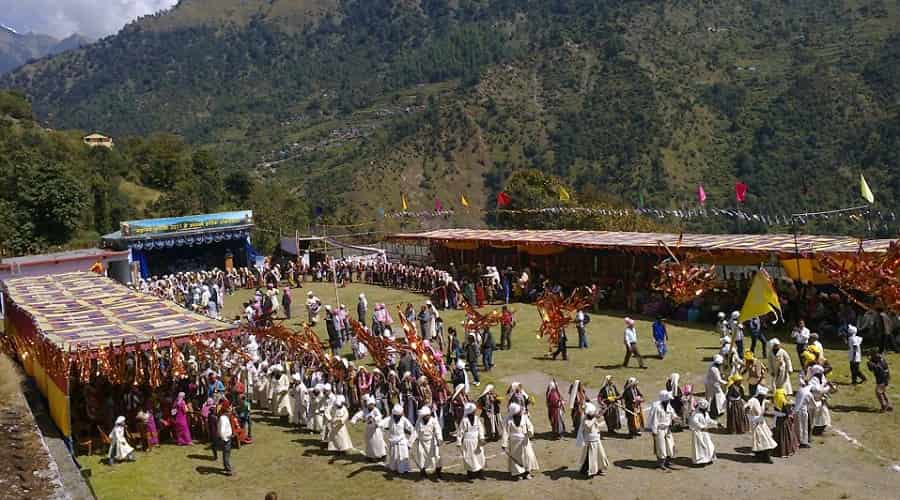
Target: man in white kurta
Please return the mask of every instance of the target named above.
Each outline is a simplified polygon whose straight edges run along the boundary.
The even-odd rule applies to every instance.
[[[311,424],[309,427],[311,431],[321,433],[324,427],[324,411],[323,409],[325,400],[323,384],[316,384],[313,389],[312,395],[310,401],[310,408]]]
[[[827,395],[830,391],[831,386],[826,379],[824,373],[824,368],[820,365],[811,365],[810,370],[811,376],[808,383],[810,387],[814,402],[813,423],[813,430],[814,434],[821,434],[826,428],[831,426],[831,414],[827,402]]]
[[[709,403],[705,400],[699,400],[696,412],[692,414],[689,420],[689,427],[692,433],[692,460],[695,465],[706,465],[715,462],[716,458],[715,453],[715,447],[708,430],[719,424],[708,415]]]
[[[584,416],[577,432],[576,444],[581,450],[579,463],[580,472],[589,478],[599,474],[603,475],[609,467],[609,462],[601,441],[601,421],[597,418],[597,407],[589,402],[584,405]]]
[[[464,416],[460,423],[457,433],[457,446],[460,448],[464,465],[469,478],[473,477],[484,478],[483,469],[485,465],[485,456],[483,447],[485,442],[485,433],[482,421],[475,413],[477,406],[470,402],[465,404],[464,409]]]
[[[290,377],[280,369],[275,371],[273,376],[274,384],[272,399],[272,408],[275,415],[280,417],[287,416],[290,421],[293,417],[293,406],[289,396],[290,386]],[[275,366],[280,368],[280,365]]]
[[[794,410],[796,430],[800,448],[810,448],[810,443],[811,416],[814,412],[814,399],[809,385],[801,386],[795,394]]]
[[[294,411],[294,416],[293,423],[301,427],[308,427],[310,397],[308,387],[302,382],[302,378],[298,372],[294,377],[293,393]]]
[[[362,420],[365,424],[365,436],[366,444],[365,453],[368,460],[374,461],[383,459],[387,453],[384,440],[384,436],[380,424],[382,420],[382,413],[378,410],[376,399],[371,395],[367,394],[365,397],[365,408],[356,413],[350,421],[354,424]]]
[[[336,397],[332,392],[332,388],[330,383],[325,383],[323,386],[323,390],[321,403],[318,409],[322,414],[323,424],[320,437],[323,443],[328,443],[330,434],[330,423],[331,411]]]
[[[713,361],[708,370],[705,380],[705,392],[706,398],[710,405],[710,414],[713,418],[717,418],[721,415],[725,413],[726,397],[724,391],[724,386],[728,383],[722,376],[721,369],[724,358],[720,355],[715,355]]]
[[[773,374],[774,389],[784,389],[786,395],[792,395],[793,391],[790,379],[791,374],[793,370],[792,363],[789,353],[781,346],[777,339],[773,339],[772,351],[775,353],[773,358],[774,367],[770,367],[770,370]]]
[[[765,399],[768,393],[768,389],[764,386],[760,385],[757,389],[756,395],[745,404],[745,409],[749,415],[751,426],[752,450],[760,461],[768,463],[772,463],[771,452],[777,445],[773,438],[772,434],[764,415],[767,402]]]
[[[269,381],[268,372],[269,364],[264,360],[259,366],[254,388],[254,401],[261,407],[266,407],[268,403],[265,399],[268,391]]]
[[[658,400],[654,402],[650,409],[648,418],[650,430],[653,436],[655,453],[658,461],[658,468],[663,470],[672,469],[671,464],[671,459],[674,458],[674,440],[671,429],[673,421],[676,415],[671,402],[672,397],[670,391],[660,391]]]
[[[125,429],[125,416],[120,416],[116,419],[114,427],[110,433],[110,445],[107,458],[110,466],[116,462],[127,461],[134,461],[133,448],[127,441]]]
[[[427,477],[427,469],[434,468],[436,478],[441,479],[441,462],[440,447],[443,436],[441,428],[437,419],[433,417],[430,407],[426,406],[418,410],[418,419],[415,428],[415,439],[412,444],[412,457],[423,477]]]
[[[347,426],[349,415],[343,395],[336,396],[330,412],[329,421],[330,428],[329,433],[328,451],[334,451],[342,454],[354,448],[353,447],[350,435]]]
[[[508,407],[508,416],[504,425],[504,430],[501,440],[501,446],[508,456],[508,465],[510,474],[514,477],[520,477],[524,479],[532,479],[531,471],[539,470],[539,466],[531,442],[534,433],[534,429],[528,415],[524,414],[521,406],[517,403],[510,403]]]
[[[392,410],[392,415],[382,420],[380,427],[386,431],[387,447],[387,458],[386,465],[389,470],[402,474],[408,473],[410,469],[409,456],[409,438],[414,435],[414,429],[412,425],[403,415],[403,407],[399,404],[395,404]]]

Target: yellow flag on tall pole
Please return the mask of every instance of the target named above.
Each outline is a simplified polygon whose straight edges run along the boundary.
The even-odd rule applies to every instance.
[[[469,203],[468,201],[464,195],[460,195],[460,199],[462,206],[463,206],[467,208],[469,207]]]
[[[407,200],[406,202],[405,194],[401,194],[401,198],[402,210],[405,211],[408,209]]]
[[[860,173],[860,181],[861,195],[868,203],[873,204],[875,200],[874,195],[866,181],[865,177]]]
[[[765,270],[761,269],[756,273],[752,283],[740,312],[740,322],[748,321],[754,317],[761,317],[769,313],[775,312],[780,317],[782,317],[781,308],[779,298],[768,275]]]
[[[568,201],[571,199],[569,194],[567,190],[562,186],[559,186],[559,197],[560,201]]]

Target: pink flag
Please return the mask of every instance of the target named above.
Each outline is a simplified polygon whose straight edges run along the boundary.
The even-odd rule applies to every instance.
[[[439,212],[442,211],[442,205],[440,200],[436,198],[435,203],[435,211]]]
[[[745,183],[737,182],[735,185],[735,190],[736,198],[739,203],[743,203],[745,201],[748,187]]]
[[[707,197],[704,189],[701,183],[700,185],[699,183],[697,192],[698,200],[700,205],[704,205],[706,201]]]

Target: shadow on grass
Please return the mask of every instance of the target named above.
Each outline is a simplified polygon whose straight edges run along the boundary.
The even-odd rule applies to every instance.
[[[862,413],[880,413],[880,410],[877,408],[865,406],[857,405],[829,405],[830,410],[834,412],[843,413],[857,412]]]
[[[740,447],[736,447],[735,450],[738,453],[749,454],[753,454],[752,448],[748,446],[744,446]]]
[[[200,474],[204,475],[215,474],[226,476],[224,469],[222,468],[206,466],[198,466],[195,470]]]
[[[371,463],[369,459],[364,455],[356,453],[350,453],[338,454],[334,452],[327,452],[333,456],[329,461],[330,464],[333,464],[337,462],[345,462],[344,465],[350,465],[360,463],[366,464]]]
[[[211,456],[208,455],[190,454],[186,458],[198,460],[212,461],[216,461],[216,459]]]
[[[694,348],[697,350],[712,350],[717,351],[721,349],[721,347],[713,346],[698,346]]]
[[[624,369],[627,367],[625,367],[620,364],[612,364],[610,365],[595,365],[594,367],[595,369],[610,370]]]
[[[533,440],[559,441],[561,441],[567,436],[559,437],[553,432],[551,431],[545,431],[547,432],[535,433],[532,439]]]
[[[578,479],[587,479],[580,471],[572,469],[563,466],[556,469],[545,471],[542,474],[547,477],[554,481],[557,481],[563,478],[568,478],[573,480]]]
[[[720,459],[725,460],[731,461],[739,463],[757,463],[758,461],[755,455],[728,453],[716,453],[716,457]]]
[[[622,433],[618,432],[614,433],[605,432],[603,435],[603,439],[608,439],[627,440],[634,438],[627,433]]]
[[[305,438],[297,438],[290,441],[296,443],[306,446],[311,446],[318,445],[322,443],[321,439],[318,437],[309,437]]]
[[[628,470],[631,470],[636,468],[653,470],[657,469],[657,461],[653,460],[631,459],[626,459],[613,462],[614,466]]]

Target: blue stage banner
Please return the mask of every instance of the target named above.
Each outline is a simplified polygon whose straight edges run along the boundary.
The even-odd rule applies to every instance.
[[[252,224],[252,211],[247,210],[212,214],[193,215],[189,216],[121,222],[121,233],[123,237],[169,233],[211,228],[219,228]]]

